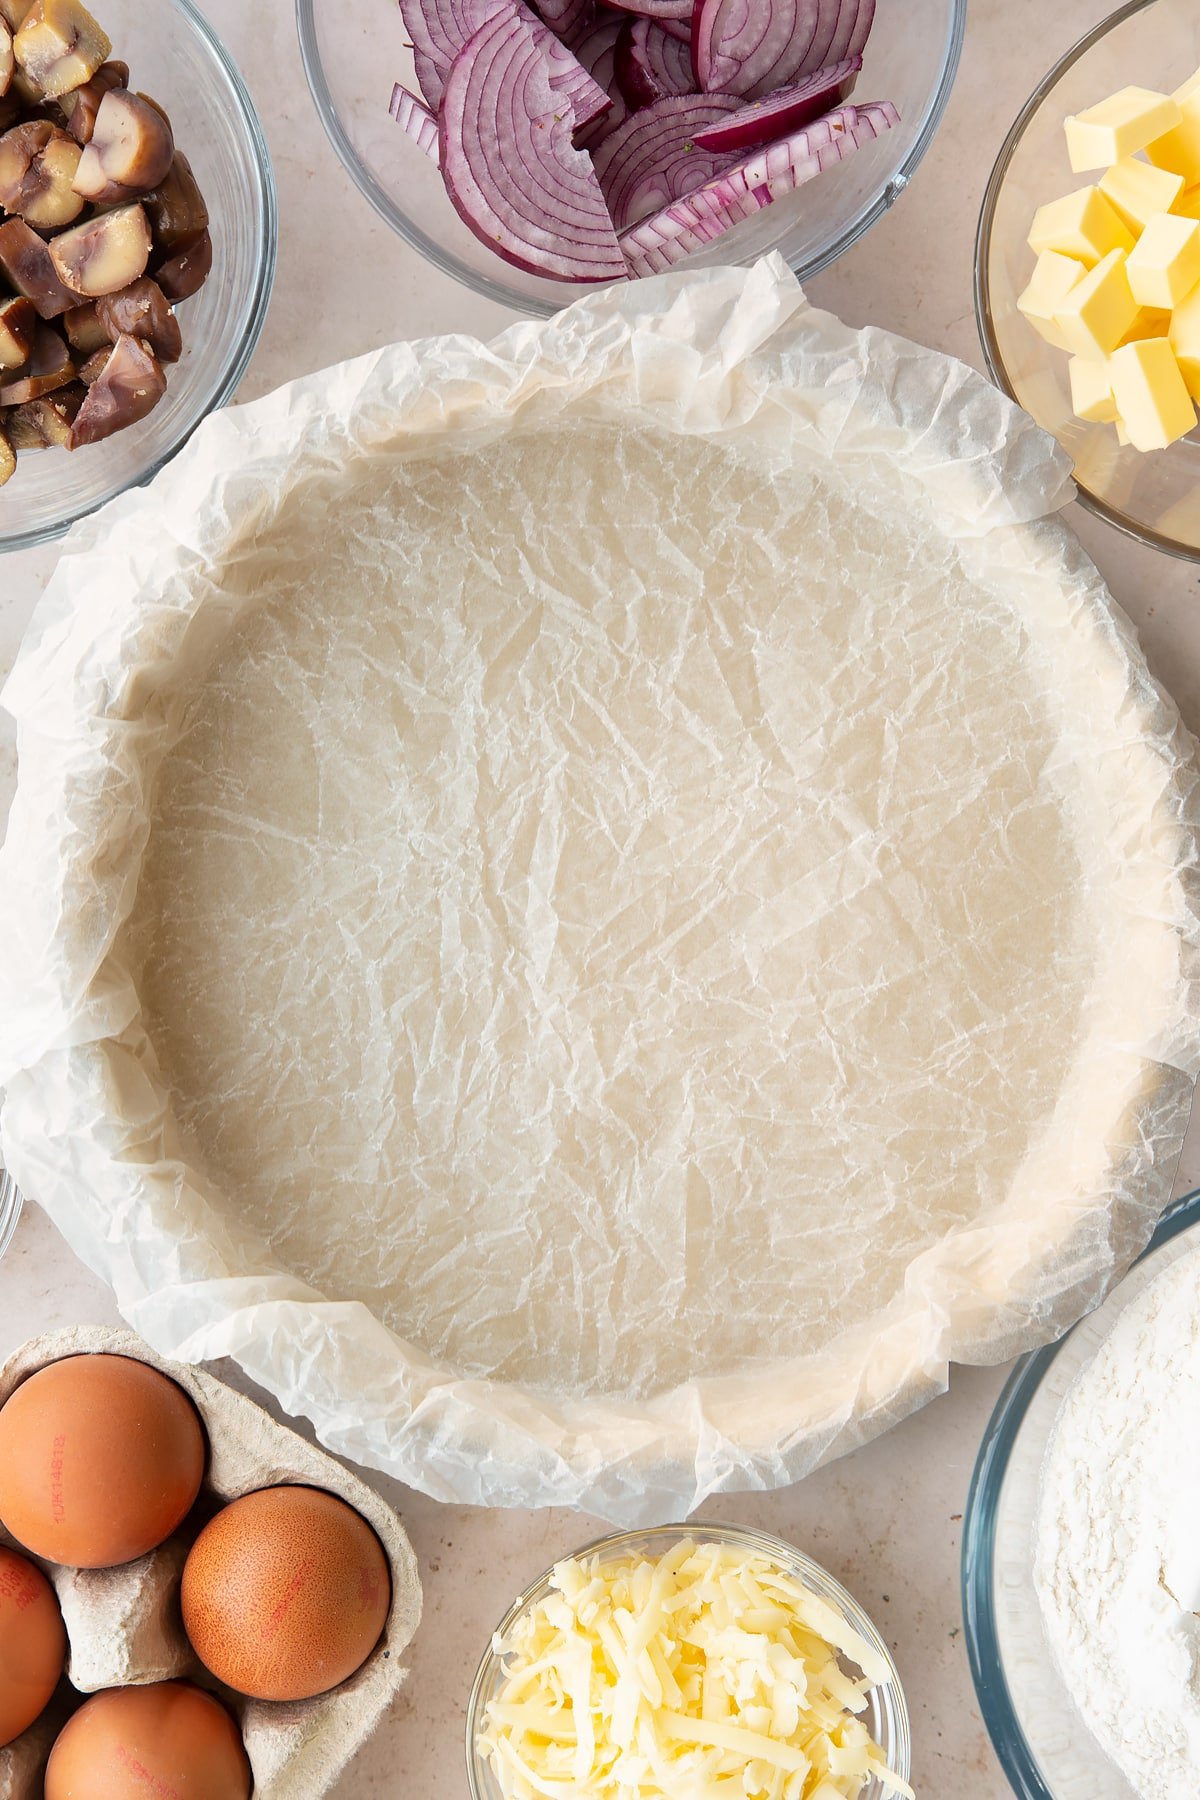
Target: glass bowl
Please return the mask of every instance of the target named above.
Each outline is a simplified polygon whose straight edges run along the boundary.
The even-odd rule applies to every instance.
[[[394,80],[416,89],[412,58],[396,0],[297,0],[297,21],[305,69],[319,115],[339,157],[358,187],[391,227],[435,265],[484,296],[527,314],[548,316],[588,289],[528,274],[508,265],[467,230],[447,198],[439,172],[405,137],[386,111]],[[712,249],[692,259],[696,264],[749,263],[769,251],[779,251],[801,278],[816,274],[856,241],[902,193],[932,139],[950,95],[963,41],[967,0],[880,0],[857,91],[864,98],[890,98],[898,105],[903,123],[790,197],[779,200],[722,237]]]
[[[1145,454],[1118,446],[1113,426],[1086,424],[1072,417],[1066,354],[1047,344],[1015,307],[1035,260],[1025,241],[1037,207],[1099,177],[1070,172],[1063,131],[1064,118],[1130,83],[1171,92],[1200,65],[1200,11],[1192,0],[1130,0],[1086,35],[1051,70],[1026,103],[1003,146],[985,194],[976,243],[975,304],[984,354],[992,378],[1061,443],[1072,459],[1082,504],[1122,531],[1150,545],[1185,558],[1200,560],[1200,431],[1163,451]]]
[[[821,1566],[785,1541],[752,1529],[697,1522],[621,1532],[593,1542],[572,1554],[579,1557],[600,1554],[605,1560],[635,1554],[659,1557],[683,1538],[701,1544],[730,1545],[766,1557],[838,1609],[854,1629],[886,1663],[890,1673],[887,1683],[871,1688],[863,1720],[894,1772],[907,1782],[911,1773],[911,1730],[906,1701],[891,1652],[877,1628],[851,1595]],[[489,1644],[475,1678],[466,1715],[466,1759],[471,1800],[502,1800],[501,1790],[488,1763],[480,1753],[479,1744],[486,1709],[504,1673],[503,1659]],[[521,1613],[549,1593],[553,1566],[513,1603],[496,1629],[495,1638],[504,1639]],[[874,1778],[863,1792],[860,1800],[884,1800],[885,1788]]]
[[[131,85],[157,99],[170,114],[178,143],[193,166],[211,216],[214,266],[201,291],[178,307],[184,345],[182,359],[167,371],[166,395],[143,422],[103,442],[69,453],[54,449],[20,456],[16,472],[0,491],[0,550],[20,549],[53,537],[127,488],[144,483],[177,452],[204,417],[229,399],[245,370],[263,327],[274,274],[277,242],[276,200],[268,151],[250,96],[224,45],[191,0],[94,0],[94,11],[113,42],[113,56],[129,62]]]
[[[0,1258],[3,1256],[11,1241],[22,1209],[22,1195],[10,1176],[4,1168],[0,1165]]]
[[[1137,1800],[1134,1791],[1090,1735],[1061,1678],[1045,1638],[1032,1579],[1035,1517],[1045,1453],[1064,1397],[1121,1312],[1173,1259],[1193,1248],[1189,1232],[1200,1223],[1199,1190],[1182,1198],[1165,1216],[1139,1263],[1099,1308],[1054,1345],[1028,1355],[1017,1364],[998,1401],[981,1445],[964,1518],[962,1574],[964,1623],[969,1660],[980,1708],[1000,1764],[1020,1800]]]

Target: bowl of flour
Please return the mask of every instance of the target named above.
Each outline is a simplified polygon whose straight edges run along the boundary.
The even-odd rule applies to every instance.
[[[1176,1203],[1136,1268],[1100,1308],[1056,1345],[1022,1360],[1003,1392],[981,1449],[964,1524],[963,1590],[967,1641],[980,1704],[1001,1763],[1019,1800],[1176,1800],[1200,1793],[1200,1537],[1194,1526],[1200,1469],[1200,1197],[1199,1192]]]

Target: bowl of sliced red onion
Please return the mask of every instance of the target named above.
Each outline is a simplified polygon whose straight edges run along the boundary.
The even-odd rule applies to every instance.
[[[593,284],[637,278],[681,264],[747,263],[776,250],[803,279],[825,267],[860,237],[903,191],[936,131],[957,71],[968,0],[620,0],[390,0],[296,0],[301,49],[313,97],[330,139],[356,184],[395,230],[440,268],[488,297],[527,313],[549,315]]]

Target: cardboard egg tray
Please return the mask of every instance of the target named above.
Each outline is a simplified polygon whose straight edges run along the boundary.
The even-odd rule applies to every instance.
[[[190,1396],[209,1436],[209,1457],[200,1498],[181,1530],[156,1550],[130,1564],[108,1570],[79,1570],[57,1566],[32,1556],[55,1586],[69,1641],[67,1677],[81,1694],[184,1676],[198,1679],[225,1699],[237,1716],[254,1777],[253,1800],[311,1800],[325,1794],[379,1722],[407,1676],[401,1658],[420,1621],[421,1590],[415,1557],[400,1520],[374,1491],[329,1456],[271,1418],[256,1404],[199,1369],[162,1360],[134,1333],[99,1328],[80,1328],[32,1339],[0,1366],[0,1406],[28,1375],[55,1361],[78,1354],[104,1352],[141,1360],[167,1375]],[[333,1692],[304,1702],[266,1704],[225,1690],[202,1669],[183,1632],[178,1599],[179,1578],[190,1543],[219,1506],[263,1486],[301,1484],[325,1489],[346,1501],[371,1524],[391,1565],[393,1599],[384,1636],[362,1668]],[[0,1751],[0,1800],[42,1800],[42,1776],[55,1736],[78,1700],[63,1683],[46,1714],[14,1743]],[[0,1541],[25,1552],[0,1526]]]

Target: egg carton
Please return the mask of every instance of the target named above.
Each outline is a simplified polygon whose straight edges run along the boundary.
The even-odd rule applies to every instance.
[[[54,1565],[32,1556],[55,1586],[69,1641],[68,1678],[81,1693],[189,1676],[218,1691],[237,1717],[254,1777],[253,1800],[315,1800],[326,1792],[376,1727],[407,1677],[401,1660],[420,1619],[421,1589],[415,1556],[399,1518],[372,1489],[325,1453],[267,1415],[259,1406],[200,1369],[164,1361],[131,1331],[79,1328],[32,1339],[0,1366],[0,1406],[27,1377],[56,1360],[85,1353],[112,1353],[142,1361],[171,1378],[190,1396],[208,1432],[209,1456],[197,1511],[203,1521],[220,1505],[267,1485],[301,1484],[325,1489],[343,1499],[370,1523],[389,1557],[393,1600],[383,1637],[364,1665],[336,1690],[305,1702],[258,1702],[222,1688],[202,1669],[183,1632],[178,1595],[183,1562],[198,1528],[185,1526],[158,1549],[129,1564],[107,1570],[80,1570]],[[0,1800],[41,1800],[43,1771],[55,1737],[71,1708],[72,1695],[64,1682],[44,1717],[0,1754]],[[0,1526],[0,1541],[29,1555]]]

